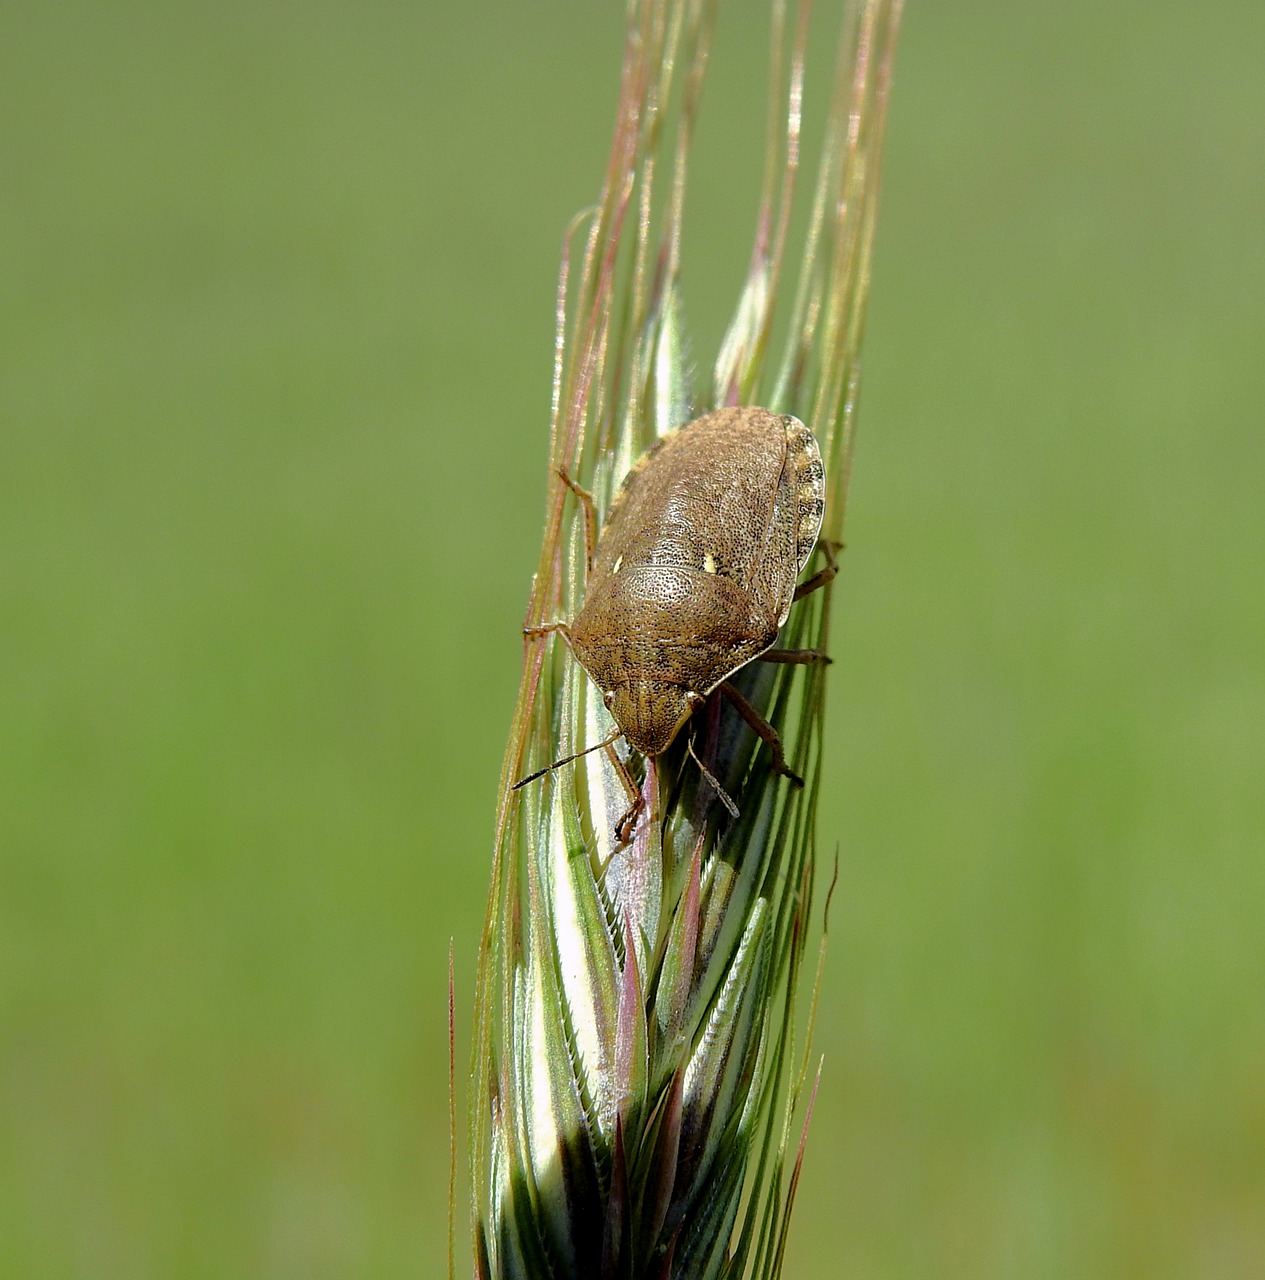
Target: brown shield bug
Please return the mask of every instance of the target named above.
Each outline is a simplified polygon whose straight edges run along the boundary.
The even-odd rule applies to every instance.
[[[826,655],[816,650],[777,650],[773,646],[794,600],[834,578],[835,565],[828,546],[826,568],[798,587],[796,583],[817,542],[824,508],[824,472],[816,439],[800,420],[756,407],[728,407],[711,412],[665,435],[632,467],[616,496],[599,539],[591,496],[560,472],[561,479],[583,501],[588,568],[583,605],[573,620],[528,629],[529,637],[559,631],[596,685],[619,729],[601,747],[622,734],[643,756],[656,757],[668,748],[696,708],[718,688],[773,750],[774,769],[803,784],[784,764],[777,733],[727,680],[754,658],[784,662],[826,662]],[[633,783],[634,807],[620,827],[635,819],[641,798]],[[620,766],[626,786],[631,776]]]

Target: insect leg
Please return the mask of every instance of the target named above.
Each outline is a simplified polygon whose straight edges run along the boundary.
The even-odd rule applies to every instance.
[[[802,788],[804,781],[786,765],[782,745],[776,730],[760,713],[728,680],[719,685],[719,691],[729,698],[735,708],[751,728],[770,748],[773,754],[773,771],[785,776],[796,786]]]
[[[784,664],[830,664],[834,660],[822,650],[816,649],[770,649],[759,655],[756,660]]]
[[[818,544],[828,562],[824,567],[796,588],[792,599],[797,601],[826,585],[834,579],[838,571],[836,553],[843,545],[823,538]]]
[[[560,620],[534,627],[523,627],[523,636],[528,639],[536,639],[556,632],[562,634],[563,638],[569,643],[570,639],[568,624]]]
[[[587,569],[591,571],[595,562],[597,535],[597,514],[592,494],[572,480],[564,469],[558,468],[557,474],[567,488],[571,490],[582,504],[584,511],[584,535]]]
[[[615,830],[616,841],[620,847],[631,843],[638,819],[645,808],[644,796],[627,766],[615,750],[612,740],[606,744],[606,753],[620,780],[630,800],[630,807],[617,822]]]
[[[616,824],[615,831],[617,847],[623,847],[632,843],[635,834],[637,823],[645,808],[644,798],[639,794],[637,798]]]

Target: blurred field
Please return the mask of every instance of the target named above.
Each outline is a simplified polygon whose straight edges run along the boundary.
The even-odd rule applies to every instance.
[[[9,7],[0,29],[0,1271],[21,1279],[437,1277],[444,1264],[446,946],[453,935],[466,1030],[500,759],[518,675],[520,623],[541,522],[554,275],[562,226],[598,185],[615,91],[620,5],[134,3]],[[849,540],[837,617],[832,759],[821,841],[843,860],[819,1042],[828,1055],[788,1275],[872,1280],[1245,1280],[1265,1274],[1265,363],[1260,354],[1265,273],[1265,10],[1126,2],[1111,6],[912,5],[898,61]],[[738,284],[756,196],[747,125],[759,122],[764,24],[736,6],[718,46],[686,245],[688,301],[706,364]]]

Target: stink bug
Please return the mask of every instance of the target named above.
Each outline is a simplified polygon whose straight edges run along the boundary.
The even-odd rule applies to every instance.
[[[721,690],[773,750],[775,769],[803,785],[784,763],[778,735],[727,679],[755,658],[785,662],[826,662],[826,655],[816,650],[777,650],[773,646],[794,600],[834,578],[835,566],[827,547],[827,567],[797,588],[796,583],[817,542],[824,509],[824,473],[817,441],[802,421],[757,407],[730,407],[714,411],[664,436],[632,467],[616,496],[599,539],[591,496],[560,472],[561,479],[585,504],[587,571],[583,605],[573,620],[527,629],[530,637],[559,631],[602,695],[619,729],[602,747],[622,734],[643,756],[656,757],[669,747],[693,712],[713,690]]]

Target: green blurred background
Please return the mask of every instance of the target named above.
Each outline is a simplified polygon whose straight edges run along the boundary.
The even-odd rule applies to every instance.
[[[621,15],[618,3],[135,3],[6,5],[0,36],[0,1274],[21,1278],[430,1277],[443,1272],[446,1164],[446,947],[455,938],[464,1064],[500,761],[518,677],[518,635],[541,524],[554,280],[562,226],[599,185],[616,85]],[[862,1278],[1215,1278],[1265,1276],[1265,359],[1265,12],[1259,5],[913,3],[898,55],[847,558],[839,586],[823,844],[843,860],[819,1039],[827,1057],[788,1275]],[[705,366],[735,295],[753,218],[765,31],[762,6],[737,4],[722,18],[686,233],[687,301]]]

